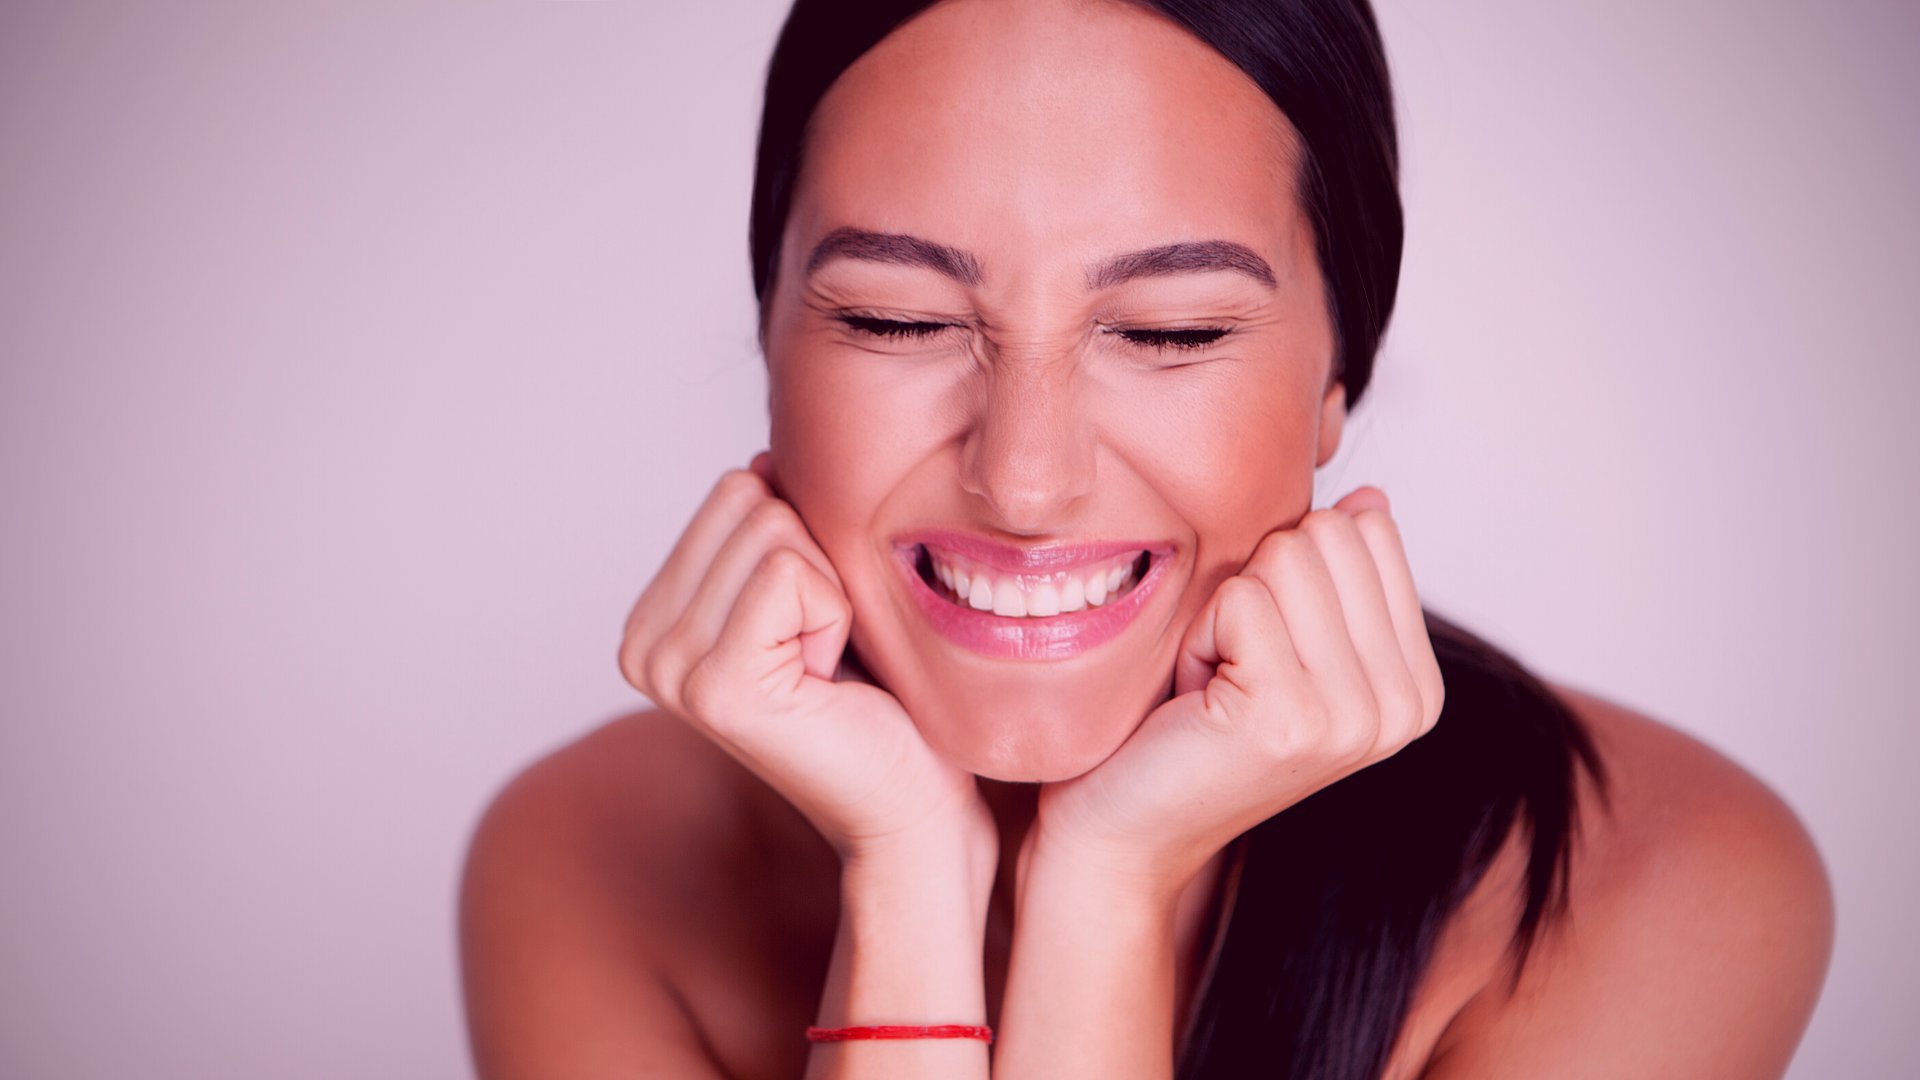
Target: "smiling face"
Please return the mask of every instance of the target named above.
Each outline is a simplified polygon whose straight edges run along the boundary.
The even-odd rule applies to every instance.
[[[1310,507],[1313,472],[1337,447],[1345,397],[1330,377],[1333,341],[1311,230],[1296,194],[1297,135],[1276,107],[1238,67],[1163,17],[1122,3],[947,0],[895,31],[840,76],[815,113],[766,317],[774,463],[780,485],[839,572],[854,610],[852,649],[903,705],[933,747],[965,769],[997,779],[1052,781],[1080,775],[1111,754],[1169,691],[1181,637],[1218,584],[1239,570],[1265,533],[1295,524]]]

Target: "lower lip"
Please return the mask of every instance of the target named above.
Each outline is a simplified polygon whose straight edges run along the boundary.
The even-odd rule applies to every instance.
[[[956,604],[932,590],[916,568],[917,545],[904,548],[896,562],[902,567],[916,602],[934,629],[952,643],[993,659],[1060,660],[1077,656],[1108,641],[1123,632],[1141,612],[1163,578],[1167,557],[1157,551],[1150,556],[1148,571],[1133,589],[1110,603],[1070,613],[1044,617],[1005,617]]]

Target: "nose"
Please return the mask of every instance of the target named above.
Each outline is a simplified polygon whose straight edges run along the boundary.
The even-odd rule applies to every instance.
[[[988,369],[986,392],[961,450],[961,482],[963,489],[983,500],[1005,530],[1034,535],[1056,529],[1093,489],[1095,466],[1094,427],[1075,376],[1077,365],[1066,359],[1042,364],[999,363]]]

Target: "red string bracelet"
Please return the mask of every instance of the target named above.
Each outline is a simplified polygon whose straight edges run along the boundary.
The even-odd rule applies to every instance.
[[[857,1040],[942,1039],[976,1039],[989,1043],[993,1041],[992,1030],[986,1026],[952,1025],[914,1026],[906,1025],[878,1025],[829,1028],[809,1026],[805,1032],[810,1042],[831,1042]]]

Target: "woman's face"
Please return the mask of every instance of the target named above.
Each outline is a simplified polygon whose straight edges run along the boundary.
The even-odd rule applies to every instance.
[[[1295,192],[1296,135],[1274,104],[1233,64],[1162,17],[1121,3],[948,0],[895,31],[840,77],[815,113],[767,316],[773,458],[780,485],[839,572],[854,610],[852,646],[879,683],[895,694],[933,747],[964,768],[995,779],[1051,781],[1079,775],[1109,756],[1168,692],[1182,635],[1220,582],[1238,571],[1265,533],[1295,524],[1310,507],[1313,470],[1335,450],[1345,399],[1330,379],[1332,335],[1310,228]]]

